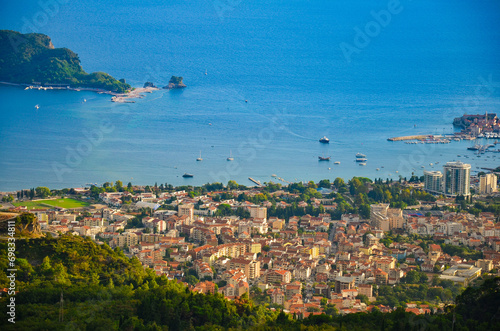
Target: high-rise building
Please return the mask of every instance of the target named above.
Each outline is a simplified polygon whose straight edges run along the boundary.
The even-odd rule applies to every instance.
[[[480,180],[479,191],[480,194],[486,194],[493,193],[498,191],[497,186],[497,176],[494,174],[485,174],[487,175],[480,176]]]
[[[427,192],[434,193],[442,193],[443,191],[442,185],[443,183],[443,174],[439,171],[424,171],[424,188]]]
[[[449,162],[443,167],[444,171],[443,180],[444,178],[444,194],[450,196],[458,195],[462,195],[466,196],[470,195],[470,175],[471,165],[463,163],[459,161],[457,162]]]

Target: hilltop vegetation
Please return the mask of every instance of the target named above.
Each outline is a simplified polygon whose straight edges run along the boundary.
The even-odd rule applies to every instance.
[[[499,307],[500,278],[488,279],[478,288],[469,288],[458,297],[456,307],[450,306],[447,313],[439,315],[414,315],[399,308],[393,312],[385,314],[375,310],[370,313],[349,314],[345,316],[333,315],[312,315],[304,320],[294,320],[292,316],[278,311],[272,311],[253,303],[246,294],[234,301],[229,301],[219,294],[199,294],[192,292],[183,284],[156,276],[152,269],[144,269],[136,258],[128,259],[119,249],[113,250],[107,245],[99,245],[90,240],[70,235],[65,235],[57,239],[46,238],[18,240],[16,250],[17,283],[16,306],[16,324],[3,323],[2,330],[60,330],[64,329],[85,330],[239,330],[243,329],[258,330],[375,330],[452,330],[463,330],[498,329],[500,325]],[[6,273],[8,259],[4,253],[0,258],[0,287],[9,287]],[[3,296],[0,301],[5,317],[7,296]],[[0,243],[0,251],[7,252],[7,243]],[[64,304],[61,312],[61,293]]]
[[[118,81],[106,73],[102,72],[95,72],[88,75],[81,66],[78,55],[72,51],[66,48],[54,48],[50,38],[45,35],[36,33],[22,34],[18,32],[7,30],[0,30],[0,81],[30,84],[34,82],[38,82],[44,84],[61,84],[68,85],[72,87],[84,87],[97,88],[122,93],[132,88],[122,80]]]

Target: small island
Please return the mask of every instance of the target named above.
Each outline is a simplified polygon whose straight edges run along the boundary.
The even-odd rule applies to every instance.
[[[178,89],[185,88],[186,86],[183,82],[183,77],[173,76],[172,76],[167,86],[163,87],[165,89]]]
[[[0,30],[0,81],[6,83],[54,89],[65,89],[69,88],[93,90],[98,92],[117,93],[126,93],[132,89],[130,85],[126,83],[124,79],[117,80],[108,74],[103,72],[86,73],[80,65],[80,60],[77,54],[67,48],[54,48],[50,38],[46,35],[37,33],[22,34],[18,32],[9,30]]]

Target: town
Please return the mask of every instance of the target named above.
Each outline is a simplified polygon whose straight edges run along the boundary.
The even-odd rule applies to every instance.
[[[355,177],[346,183],[340,178],[318,182],[282,184],[267,183],[261,187],[246,187],[231,181],[225,185],[217,183],[196,187],[173,187],[167,184],[148,186],[123,185],[121,181],[88,187],[59,190],[44,188],[2,193],[2,210],[6,213],[30,213],[37,221],[40,233],[54,237],[72,235],[90,238],[99,244],[122,250],[128,257],[138,259],[144,267],[153,269],[156,275],[188,284],[191,290],[203,293],[219,293],[231,301],[246,294],[256,302],[273,309],[281,309],[299,318],[305,318],[312,314],[347,314],[378,309],[383,312],[389,312],[400,306],[417,315],[441,311],[466,287],[488,274],[497,274],[500,266],[500,206],[495,204],[497,196],[497,179],[495,174],[482,174],[471,190],[469,165],[450,161],[444,167],[444,176],[439,172],[424,172],[424,176],[396,181]],[[86,206],[75,208],[59,207],[55,201],[81,201]]]

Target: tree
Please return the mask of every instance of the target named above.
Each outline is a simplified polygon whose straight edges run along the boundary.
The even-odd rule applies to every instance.
[[[46,187],[37,187],[35,190],[37,196],[42,197],[40,198],[45,198],[49,196],[50,196],[50,189]]]
[[[237,182],[233,180],[229,180],[227,186],[228,189],[230,190],[237,189],[239,186]]]
[[[320,301],[320,305],[323,307],[325,307],[328,302],[328,299],[326,298],[322,298]]]
[[[331,186],[330,180],[326,179],[321,180],[318,184],[318,187],[327,188],[329,189]]]
[[[194,286],[199,282],[198,278],[197,278],[193,275],[189,275],[185,277],[185,282],[193,286]]]
[[[227,216],[232,214],[232,210],[230,205],[228,204],[220,204],[217,209],[216,216]]]

